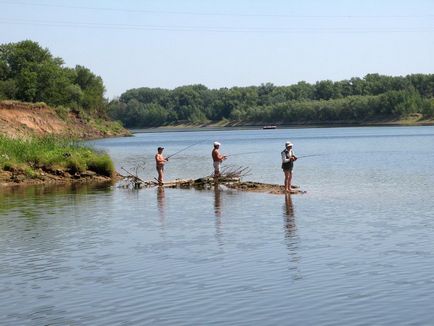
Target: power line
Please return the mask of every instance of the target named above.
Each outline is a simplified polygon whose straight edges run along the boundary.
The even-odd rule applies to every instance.
[[[345,34],[360,33],[410,33],[433,32],[434,27],[427,28],[423,29],[419,28],[410,29],[406,28],[361,28],[335,27],[331,28],[325,27],[301,27],[293,28],[271,27],[246,27],[224,26],[199,26],[177,25],[146,25],[124,24],[100,23],[68,21],[50,21],[0,18],[0,24],[29,25],[37,27],[66,27],[94,29],[134,30],[157,31],[192,32],[213,32],[236,33],[341,33]]]
[[[433,18],[434,14],[414,15],[300,15],[278,14],[259,14],[237,13],[211,12],[174,11],[158,10],[129,9],[106,7],[98,7],[82,6],[41,3],[30,3],[18,1],[0,1],[0,4],[19,5],[29,6],[46,7],[72,9],[102,11],[125,12],[131,13],[152,14],[179,15],[202,16],[221,16],[244,17],[277,17],[286,18],[303,19],[310,18],[314,19],[323,18],[354,18],[358,19],[365,18],[374,19],[397,18],[408,18],[412,19],[423,18]]]

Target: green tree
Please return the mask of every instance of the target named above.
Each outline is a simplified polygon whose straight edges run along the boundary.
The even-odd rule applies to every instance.
[[[303,123],[339,121],[348,122],[368,121],[374,119],[402,116],[414,112],[431,112],[431,102],[427,100],[432,98],[429,86],[432,80],[432,75],[394,77],[371,74],[364,77],[334,82],[328,80],[320,81],[313,85],[303,82],[287,86],[276,86],[270,83],[258,86],[209,89],[202,85],[192,85],[179,87],[173,90],[146,88],[127,90],[115,103],[110,105],[110,115],[128,121],[124,117],[132,99],[138,100],[134,109],[127,113],[136,112],[136,120],[127,123],[140,123],[144,125],[165,124],[185,122],[200,123],[210,120],[217,121],[228,119],[236,122],[267,123]],[[146,117],[140,120],[138,114],[143,111]],[[141,103],[142,107],[136,108]]]
[[[53,57],[47,48],[43,48],[36,42],[27,40],[21,42],[4,44],[0,45],[0,98],[36,102],[42,101],[54,106],[63,106],[75,109],[82,109],[91,114],[103,115],[106,107],[106,101],[103,96],[105,90],[101,78],[95,75],[87,68],[78,65],[74,69],[63,67],[64,62],[61,58]]]
[[[313,86],[308,83],[304,81],[301,81],[294,85],[291,85],[290,88],[292,92],[294,95],[293,99],[296,100],[310,99],[314,99],[314,94],[315,90]]]
[[[15,98],[15,95],[17,91],[16,82],[16,81],[12,79],[7,79],[9,80],[0,80],[0,100],[6,99],[10,99]]]
[[[333,98],[335,94],[334,83],[330,80],[326,80],[318,82],[315,85],[315,89],[314,93],[317,100],[323,99],[327,100]]]
[[[78,65],[75,67],[76,75],[75,83],[80,86],[82,91],[83,97],[81,104],[84,108],[94,114],[102,114],[105,107],[105,100],[103,96],[105,89],[101,77],[97,76],[91,72],[88,68]]]

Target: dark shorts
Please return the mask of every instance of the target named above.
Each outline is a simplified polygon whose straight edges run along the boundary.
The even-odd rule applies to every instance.
[[[156,165],[156,170],[159,171],[159,170],[164,171],[164,165]]]
[[[282,163],[282,166],[281,166],[284,171],[292,171],[293,169],[293,161],[289,161],[291,162]]]

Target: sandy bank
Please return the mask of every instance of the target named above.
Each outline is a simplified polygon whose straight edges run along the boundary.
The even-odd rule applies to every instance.
[[[50,107],[43,103],[26,103],[15,101],[0,101],[0,133],[9,137],[16,138],[38,135],[45,135],[50,134],[70,137],[82,139],[91,139],[116,136],[121,136],[130,135],[129,131],[111,121],[94,119],[84,119],[77,113],[65,111],[60,115],[55,109]]]

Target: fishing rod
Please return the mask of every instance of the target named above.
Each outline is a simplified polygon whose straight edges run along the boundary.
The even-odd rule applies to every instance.
[[[324,154],[311,154],[313,155],[308,155],[298,156],[297,159],[309,157],[320,156],[326,155]]]
[[[245,152],[232,154],[224,155],[227,157],[235,156],[240,155],[255,154],[260,153],[264,153],[261,151],[255,151],[253,152]],[[296,157],[299,158],[305,158],[307,157],[322,156],[326,154],[312,154],[310,155],[305,155]]]
[[[224,155],[227,157],[235,156],[239,155],[243,155],[252,154],[262,153],[262,151],[255,151],[253,152],[245,152],[232,154]]]
[[[166,159],[168,159],[188,149],[194,146],[204,142],[206,140],[201,140],[203,141],[200,141],[196,143],[190,145],[166,157]]]

